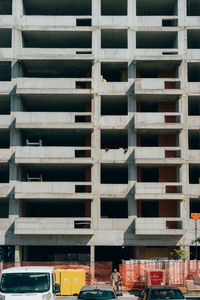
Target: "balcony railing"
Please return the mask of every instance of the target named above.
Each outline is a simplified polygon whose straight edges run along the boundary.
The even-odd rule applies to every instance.
[[[177,235],[182,235],[184,234],[183,221],[181,218],[136,218],[135,223],[135,234],[138,235],[172,235],[176,236]]]
[[[93,234],[91,222],[91,218],[32,218],[28,217],[30,218],[20,218],[16,219],[15,224],[14,234],[19,235],[28,235],[32,234],[37,235],[59,235],[57,234],[66,235],[91,235]]]
[[[135,199],[181,199],[183,198],[182,189],[182,183],[174,182],[165,183],[161,182],[144,182],[146,183],[141,182],[137,182],[135,185]]]

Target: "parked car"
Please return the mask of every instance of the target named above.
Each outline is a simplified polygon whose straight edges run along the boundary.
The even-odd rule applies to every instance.
[[[118,299],[116,294],[112,287],[111,286],[101,285],[87,285],[89,286],[84,286],[80,291],[78,296],[78,300],[80,299],[81,300],[105,300],[114,299]]]
[[[182,293],[178,287],[168,286],[152,286],[150,287],[146,287],[141,293],[138,298],[138,300],[151,300],[160,299],[172,299],[176,300],[181,299],[185,299],[184,295]]]

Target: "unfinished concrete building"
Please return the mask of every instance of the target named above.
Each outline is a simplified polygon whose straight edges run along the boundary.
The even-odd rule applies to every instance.
[[[0,0],[0,246],[0,259],[6,261],[69,261],[113,261],[116,266],[122,259],[167,257],[170,251],[181,242],[185,244],[193,259],[194,222],[190,217],[190,212],[200,212],[200,20],[200,0],[8,0]]]

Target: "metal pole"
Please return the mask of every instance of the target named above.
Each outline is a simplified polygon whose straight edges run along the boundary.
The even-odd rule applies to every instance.
[[[197,259],[197,220],[195,220],[195,237],[196,251],[196,261]]]

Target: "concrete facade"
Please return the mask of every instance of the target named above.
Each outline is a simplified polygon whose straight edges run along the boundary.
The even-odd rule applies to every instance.
[[[90,260],[95,261],[95,247],[106,246],[131,247],[135,258],[142,258],[140,247],[173,247],[183,243],[189,248],[194,237],[194,223],[189,214],[200,211],[200,45],[200,12],[197,0],[160,0],[159,6],[156,0],[98,0],[60,1],[50,1],[45,11],[46,1],[11,0],[6,3],[0,0],[0,35],[2,39],[0,47],[0,204],[3,210],[0,220],[0,246],[15,246],[16,260],[27,260],[26,246],[90,246]],[[77,211],[70,211],[70,204],[77,205]],[[46,213],[42,212],[41,204],[47,207]]]

